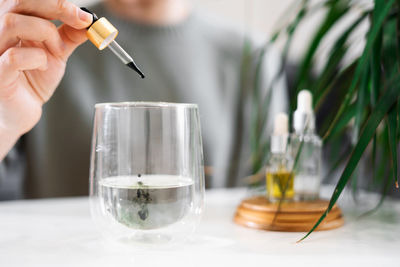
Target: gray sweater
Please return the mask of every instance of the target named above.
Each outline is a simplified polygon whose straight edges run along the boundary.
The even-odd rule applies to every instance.
[[[13,161],[9,159],[4,161],[0,170],[0,197],[8,194],[9,198],[17,198],[22,196],[30,198],[87,195],[92,124],[95,103],[102,102],[137,101],[155,101],[197,103],[200,110],[205,159],[205,166],[212,166],[212,175],[206,175],[206,186],[211,187],[236,186],[244,183],[242,177],[248,174],[249,153],[248,138],[250,101],[241,94],[239,85],[244,36],[233,26],[225,25],[200,13],[194,12],[183,22],[177,25],[166,27],[143,25],[120,19],[109,12],[100,4],[90,8],[100,16],[108,18],[120,31],[117,41],[134,57],[136,62],[146,74],[146,79],[142,80],[137,74],[125,66],[107,49],[100,52],[89,42],[79,47],[69,60],[64,78],[50,101],[44,106],[42,118],[32,131],[25,135],[18,147],[24,153],[19,153],[19,159]],[[267,52],[262,81],[263,88],[268,88],[268,84],[280,66],[279,54],[269,48]],[[286,104],[285,85],[282,78],[274,90],[270,115],[285,110]],[[239,158],[239,162],[231,164],[233,158]],[[22,169],[14,166],[26,167],[24,172],[16,171]],[[237,144],[241,144],[241,149],[237,149]]]

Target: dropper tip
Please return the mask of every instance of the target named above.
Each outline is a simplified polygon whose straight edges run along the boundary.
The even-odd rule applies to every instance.
[[[142,71],[138,68],[134,62],[130,62],[127,64],[126,65],[138,73],[141,77],[143,80],[145,77],[145,76]]]

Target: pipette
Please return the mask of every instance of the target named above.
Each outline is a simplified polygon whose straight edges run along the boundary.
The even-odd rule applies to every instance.
[[[127,66],[136,71],[142,78],[146,78],[143,73],[136,64],[132,57],[118,44],[115,40],[118,34],[118,30],[104,17],[98,18],[96,14],[84,7],[81,7],[82,10],[89,13],[93,16],[93,21],[91,25],[87,29],[87,35],[89,39],[99,50],[103,50],[107,47]]]

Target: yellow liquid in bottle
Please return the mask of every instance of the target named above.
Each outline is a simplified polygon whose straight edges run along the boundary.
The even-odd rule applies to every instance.
[[[278,201],[284,198],[284,200],[292,200],[294,196],[294,176],[292,172],[285,171],[272,172],[274,173],[268,172],[266,175],[267,190],[269,201]]]

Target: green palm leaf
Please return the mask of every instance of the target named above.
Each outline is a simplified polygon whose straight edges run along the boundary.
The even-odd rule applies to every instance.
[[[339,21],[342,16],[346,14],[348,10],[343,2],[344,1],[333,1],[328,3],[331,7],[328,12],[324,20],[321,24],[314,37],[305,55],[301,65],[299,71],[295,84],[297,85],[296,91],[293,97],[295,98],[298,92],[303,88],[308,87],[306,80],[308,77],[311,69],[312,61],[319,45],[324,37],[326,36],[326,33],[330,31],[335,24],[335,23]],[[295,101],[292,98],[292,105],[291,110],[294,110],[294,105]]]
[[[324,94],[326,90],[325,90],[328,85],[335,76],[336,72],[338,72],[340,66],[339,66],[343,58],[347,51],[346,43],[349,37],[353,32],[360,24],[366,17],[368,13],[364,13],[350,25],[337,40],[331,49],[329,57],[327,61],[323,70],[311,88],[314,96],[315,103],[318,103],[320,98],[322,94]]]
[[[298,241],[301,241],[308,237],[320,224],[322,222],[333,207],[343,190],[351,176],[357,165],[365,149],[370,141],[374,135],[376,130],[380,123],[394,103],[398,100],[400,93],[400,89],[399,84],[400,80],[400,76],[397,76],[392,82],[389,87],[385,93],[381,98],[374,109],[369,118],[362,132],[359,140],[355,147],[345,168],[339,180],[330,200],[328,207],[326,210],[313,227],[303,238]]]
[[[358,83],[362,73],[364,69],[367,64],[370,54],[371,47],[374,43],[389,12],[395,0],[389,0],[381,9],[379,5],[375,5],[374,14],[374,18],[364,51],[361,57],[358,62],[352,82],[344,100],[340,107],[338,112],[324,136],[325,139],[329,134],[333,127],[340,118],[342,114],[350,102],[355,89]]]
[[[392,174],[393,178],[397,183],[398,185],[398,171],[397,150],[397,142],[396,142],[398,131],[398,127],[399,121],[398,117],[397,108],[398,103],[396,103],[396,104],[392,106],[391,110],[389,111],[387,121],[389,133],[389,146],[391,154],[392,168]]]

